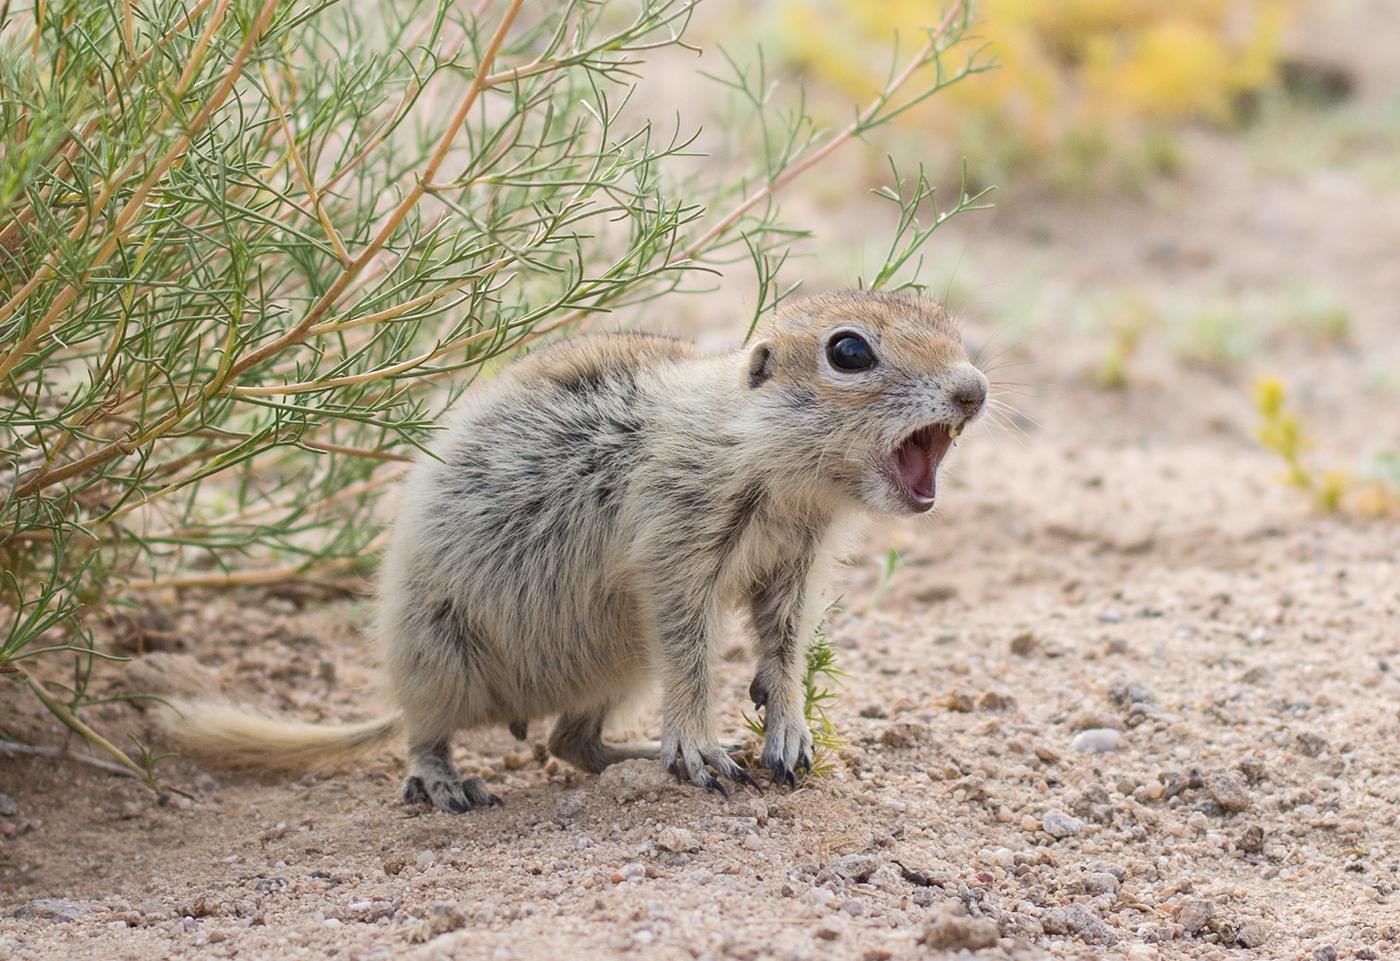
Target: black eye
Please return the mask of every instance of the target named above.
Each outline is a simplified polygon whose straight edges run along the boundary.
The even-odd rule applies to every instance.
[[[833,367],[840,371],[851,372],[868,371],[876,365],[876,357],[870,344],[860,335],[852,333],[842,333],[832,339],[827,346],[827,356]]]

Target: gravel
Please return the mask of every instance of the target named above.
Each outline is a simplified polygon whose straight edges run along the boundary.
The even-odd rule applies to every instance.
[[[1053,838],[1062,839],[1080,834],[1083,829],[1083,823],[1078,819],[1058,810],[1051,810],[1046,812],[1042,820],[1042,829]]]
[[[1073,737],[1069,745],[1069,751],[1080,753],[1107,753],[1117,750],[1122,740],[1122,736],[1115,728],[1095,727],[1082,730]]]

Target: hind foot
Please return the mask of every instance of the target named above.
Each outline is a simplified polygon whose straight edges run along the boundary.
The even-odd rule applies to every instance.
[[[409,775],[405,781],[402,793],[403,800],[410,804],[428,803],[441,810],[453,813],[461,813],[478,807],[501,806],[502,800],[488,790],[482,777],[463,778],[458,770],[451,764],[448,745],[444,742],[413,749]]]
[[[461,813],[478,807],[503,806],[501,799],[489,791],[481,777],[458,778],[454,781],[435,778],[427,780],[418,775],[410,775],[405,781],[402,794],[404,802],[411,804],[430,804],[441,810],[453,813]]]

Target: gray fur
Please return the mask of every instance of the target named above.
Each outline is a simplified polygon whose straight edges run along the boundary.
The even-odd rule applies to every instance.
[[[528,720],[559,714],[548,742],[552,753],[590,772],[626,757],[655,757],[699,787],[720,788],[716,777],[748,781],[715,734],[709,708],[712,653],[724,612],[747,608],[758,634],[758,668],[751,691],[765,712],[764,766],[787,784],[811,761],[812,740],[802,712],[801,674],[840,526],[868,514],[907,512],[881,482],[879,458],[910,431],[932,421],[960,425],[979,411],[986,381],[960,355],[943,363],[956,334],[933,306],[916,300],[846,293],[798,307],[749,353],[702,358],[689,345],[632,336],[583,338],[527,358],[463,401],[434,458],[422,461],[409,478],[382,575],[380,628],[391,685],[414,755],[405,797],[457,811],[485,803],[447,762],[446,744],[458,729],[501,723],[522,736]],[[927,331],[932,361],[915,352],[887,358],[876,382],[861,374],[869,402],[834,405],[849,381],[816,355],[835,320],[849,327],[852,311],[877,341],[888,323]],[[605,720],[655,671],[663,691],[661,744],[612,746],[601,738]]]

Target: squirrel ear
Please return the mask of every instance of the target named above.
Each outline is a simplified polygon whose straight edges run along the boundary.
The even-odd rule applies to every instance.
[[[772,377],[774,361],[772,350],[767,342],[759,342],[751,348],[748,356],[747,373],[747,382],[750,389],[756,388]]]

